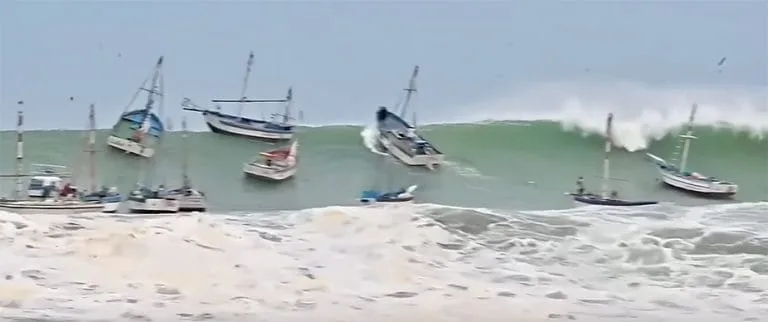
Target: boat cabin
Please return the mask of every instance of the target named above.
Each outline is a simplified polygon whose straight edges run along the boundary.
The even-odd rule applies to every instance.
[[[271,166],[275,165],[280,166],[287,166],[287,159],[290,153],[290,150],[276,150],[265,152],[259,153],[263,158],[263,164],[267,166]]]
[[[33,197],[42,198],[50,197],[53,191],[57,190],[63,178],[56,176],[35,176],[30,179],[27,189],[27,193],[29,197]]]

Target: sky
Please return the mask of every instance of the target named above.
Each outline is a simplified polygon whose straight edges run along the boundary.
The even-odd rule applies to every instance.
[[[181,111],[179,104],[184,96],[203,106],[213,98],[238,98],[249,50],[256,54],[247,96],[251,98],[283,98],[288,87],[293,86],[296,108],[304,111],[305,124],[371,123],[376,106],[395,104],[415,64],[421,65],[418,83],[419,93],[414,103],[421,120],[431,121],[473,113],[465,108],[516,87],[536,82],[586,80],[628,80],[649,84],[766,86],[768,50],[768,4],[755,1],[635,1],[518,1],[502,2],[458,1],[261,2],[251,1],[0,1],[0,129],[15,128],[16,102],[23,99],[26,129],[84,128],[89,104],[96,103],[99,128],[111,127],[161,55],[165,57],[164,74],[165,95],[163,113],[177,125],[185,115],[193,130],[205,127],[200,114]],[[250,105],[244,114],[256,116],[279,107],[275,105]],[[721,75],[713,72],[722,56],[729,57]]]

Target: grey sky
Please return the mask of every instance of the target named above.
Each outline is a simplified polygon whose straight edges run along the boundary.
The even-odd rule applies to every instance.
[[[659,85],[668,84],[702,85],[714,83],[755,86],[766,86],[767,26],[768,9],[765,2],[563,2],[541,1],[497,2],[256,2],[62,1],[58,2],[2,1],[0,7],[2,33],[0,129],[14,128],[16,100],[26,101],[27,128],[80,128],[86,125],[87,103],[97,103],[99,127],[110,127],[161,54],[165,56],[166,115],[171,114],[176,125],[181,114],[187,115],[193,128],[203,128],[200,115],[180,112],[179,103],[184,95],[203,105],[213,98],[237,98],[248,50],[256,54],[248,97],[281,98],[288,86],[293,86],[297,107],[304,110],[308,124],[369,122],[377,105],[394,103],[414,64],[421,65],[418,104],[420,119],[431,121],[471,114],[463,108],[531,82],[605,80],[620,79]],[[715,65],[722,55],[729,57],[724,72],[716,77]],[[247,114],[261,115],[255,105]]]

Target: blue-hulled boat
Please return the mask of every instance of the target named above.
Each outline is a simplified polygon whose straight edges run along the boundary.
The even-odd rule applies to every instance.
[[[418,185],[413,185],[406,188],[402,188],[395,191],[388,191],[390,192],[375,190],[366,190],[361,193],[360,202],[364,204],[383,203],[399,203],[413,201],[415,197],[413,193],[417,189]]]
[[[239,136],[272,141],[293,139],[296,127],[293,123],[294,119],[291,115],[292,89],[289,88],[288,93],[285,99],[247,99],[245,95],[254,57],[254,52],[250,52],[248,60],[240,98],[235,100],[219,99],[212,100],[213,103],[238,103],[238,111],[237,115],[221,112],[221,107],[217,105],[215,109],[203,108],[195,104],[188,98],[184,98],[181,104],[184,110],[202,113],[206,123],[213,132],[223,134]],[[283,113],[273,113],[269,119],[257,119],[243,116],[243,107],[244,103],[286,103]]]
[[[133,110],[124,112],[113,127],[110,135],[107,140],[107,144],[112,147],[125,152],[143,157],[150,158],[155,154],[155,147],[166,130],[160,118],[154,113],[153,109],[156,102],[156,97],[162,98],[162,82],[161,69],[163,61],[162,55],[157,61],[151,81],[151,85],[148,89],[142,86],[139,90],[148,92],[147,101],[143,109]],[[130,107],[138,95],[138,90],[128,105]]]

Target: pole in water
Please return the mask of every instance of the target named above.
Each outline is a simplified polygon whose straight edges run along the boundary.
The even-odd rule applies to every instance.
[[[22,177],[23,173],[23,128],[22,130],[23,122],[23,113],[20,108],[18,112],[17,129],[17,145],[16,168],[16,187],[15,192],[14,199],[20,199],[23,185]],[[19,101],[18,104],[23,106],[23,101]]]

